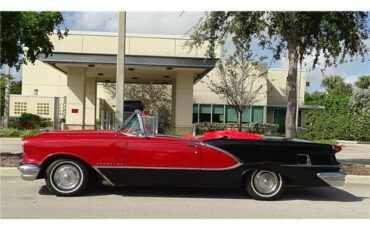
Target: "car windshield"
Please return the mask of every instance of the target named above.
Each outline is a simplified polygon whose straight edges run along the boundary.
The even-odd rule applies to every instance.
[[[121,127],[119,130],[120,131],[126,134],[133,135],[137,135],[142,134],[142,132],[140,124],[138,115],[135,113],[129,117]]]
[[[134,135],[139,136],[137,135],[150,136],[154,136],[156,132],[156,121],[155,116],[143,115],[142,116],[140,112],[136,112],[130,116],[124,123],[119,130],[119,131],[129,135]]]

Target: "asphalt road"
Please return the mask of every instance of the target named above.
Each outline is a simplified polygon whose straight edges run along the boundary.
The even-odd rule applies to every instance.
[[[216,189],[152,188],[118,188],[101,186],[92,190],[82,197],[58,197],[49,193],[43,180],[28,182],[22,180],[17,176],[1,176],[1,218],[366,218],[370,218],[370,185],[347,184],[339,189],[330,187],[320,188],[303,188],[297,187],[289,188],[280,201],[257,201],[252,199],[240,190]]]

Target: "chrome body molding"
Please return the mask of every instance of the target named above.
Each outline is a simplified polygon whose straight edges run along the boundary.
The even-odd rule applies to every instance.
[[[322,180],[331,186],[343,186],[345,182],[345,179],[346,173],[342,172],[321,172],[316,175]]]
[[[155,167],[145,166],[147,167],[141,166],[97,166],[93,167],[97,170],[100,168],[104,168],[115,169],[113,168],[122,169],[147,169],[166,170],[189,170],[212,171],[217,171],[228,170],[236,168],[241,166],[242,164],[243,163],[239,163],[237,164],[229,167],[223,168],[193,168],[175,167]],[[101,172],[100,174],[102,175]]]
[[[23,164],[23,162],[19,161],[17,165],[17,169],[19,170],[21,174],[21,178],[24,180],[31,181],[36,179],[40,171],[40,167],[36,165],[30,164]]]
[[[318,168],[340,168],[342,167],[341,163],[340,165],[307,165],[309,164],[305,165],[296,165],[286,164],[282,164],[279,166],[290,167],[302,167],[311,168],[309,167]]]

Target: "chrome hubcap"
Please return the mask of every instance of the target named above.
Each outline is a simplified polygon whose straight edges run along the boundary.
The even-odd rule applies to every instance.
[[[257,172],[254,177],[253,179],[253,183],[256,190],[261,193],[266,194],[270,194],[274,192],[275,192],[278,187],[280,182],[278,176],[273,172],[264,170],[260,170],[262,171]]]
[[[78,168],[75,166],[70,164],[66,164],[58,167],[55,171],[53,177],[56,186],[63,190],[69,190],[73,189],[79,184],[80,180],[80,174]]]

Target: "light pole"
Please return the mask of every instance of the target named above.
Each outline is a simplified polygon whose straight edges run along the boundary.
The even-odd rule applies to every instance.
[[[122,123],[123,123],[124,119],[124,81],[125,59],[125,51],[126,29],[126,12],[124,11],[120,11],[119,13],[118,30],[118,46],[117,57],[116,84],[116,108],[114,124],[114,125],[117,130]]]

